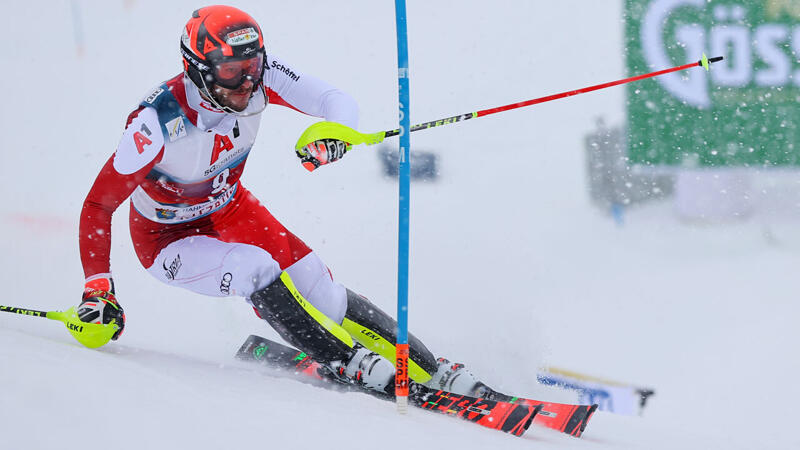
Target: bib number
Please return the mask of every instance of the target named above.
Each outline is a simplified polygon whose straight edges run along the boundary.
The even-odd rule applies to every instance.
[[[220,192],[225,189],[228,185],[227,184],[227,180],[230,174],[230,170],[227,168],[224,170],[213,179],[212,185],[213,189],[210,194],[215,194]]]

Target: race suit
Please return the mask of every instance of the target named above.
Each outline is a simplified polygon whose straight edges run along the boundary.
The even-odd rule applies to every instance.
[[[345,288],[334,281],[328,269],[311,249],[287,229],[241,184],[240,179],[257,134],[264,102],[286,106],[303,113],[357,128],[358,106],[349,95],[320,80],[299,72],[278,58],[266,57],[263,84],[254,95],[243,115],[228,114],[211,105],[187,76],[180,74],[163,83],[150,93],[129,116],[119,146],[101,170],[84,203],[81,215],[79,238],[82,263],[87,281],[110,276],[111,216],[121,203],[131,196],[130,230],[136,254],[147,271],[162,282],[210,296],[248,296],[273,282],[284,270],[290,275],[301,294],[325,315],[341,324],[347,305]]]

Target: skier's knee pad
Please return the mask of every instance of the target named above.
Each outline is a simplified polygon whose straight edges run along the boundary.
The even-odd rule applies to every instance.
[[[262,317],[287,341],[321,362],[328,362],[338,360],[347,360],[352,356],[354,343],[351,337],[345,329],[322,313],[304,298],[294,285],[289,274],[284,271],[275,281],[266,287],[255,292],[250,297],[250,301]]]
[[[361,344],[391,361],[395,361],[396,321],[365,298],[348,289],[347,294],[347,311],[343,320],[342,327]],[[409,333],[409,377],[416,382],[424,383],[430,380],[433,374],[437,371],[438,365],[434,356],[419,339]]]

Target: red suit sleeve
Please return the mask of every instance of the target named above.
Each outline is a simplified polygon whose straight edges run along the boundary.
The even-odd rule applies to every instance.
[[[99,173],[83,204],[80,218],[79,233],[79,241],[81,260],[84,270],[84,274],[87,278],[98,274],[110,274],[110,259],[112,214],[133,192],[144,180],[155,164],[159,162],[163,155],[164,149],[163,145],[159,145],[160,149],[157,153],[153,151],[155,157],[149,156],[145,164],[140,164],[138,169],[130,173],[120,173],[115,166],[115,158],[119,158],[121,152],[130,152],[126,140],[130,134],[130,128],[126,128],[122,141],[115,154],[110,157]],[[129,115],[128,126],[142,119],[137,117],[142,107]]]

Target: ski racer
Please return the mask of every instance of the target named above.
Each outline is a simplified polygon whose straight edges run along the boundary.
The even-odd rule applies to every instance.
[[[270,104],[288,107],[303,113],[357,128],[358,106],[350,95],[305,73],[265,50],[263,33],[253,17],[230,6],[208,6],[195,11],[184,28],[180,44],[184,70],[147,93],[130,115],[118,147],[102,168],[83,204],[78,238],[86,285],[77,311],[81,321],[107,324],[113,321],[120,327],[112,339],[117,339],[124,329],[125,315],[116,295],[110,267],[111,221],[113,212],[130,196],[129,228],[137,257],[148,273],[166,284],[210,296],[242,296],[285,340],[364,388],[393,394],[396,321],[369,301],[333,280],[330,271],[313,250],[288,230],[241,184],[240,179],[257,134],[262,112]],[[412,380],[430,387],[473,395],[485,387],[461,366],[436,359],[420,341],[410,335],[409,375]],[[296,152],[308,171],[341,159],[349,149],[349,144],[335,139],[321,139]]]

